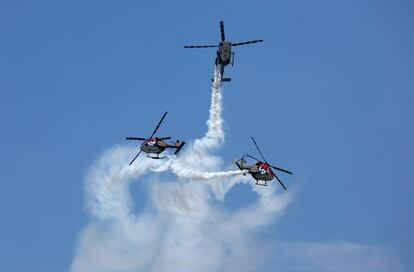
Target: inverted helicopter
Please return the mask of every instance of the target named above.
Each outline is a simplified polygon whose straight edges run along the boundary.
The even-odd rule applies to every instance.
[[[264,157],[257,144],[254,138],[252,137],[253,142],[261,156],[263,160],[260,160],[250,155],[246,154],[239,160],[235,161],[235,163],[240,170],[248,170],[248,172],[256,181],[256,185],[267,186],[267,182],[272,180],[275,177],[282,187],[286,190],[285,186],[273,170],[281,171],[292,175],[293,173],[289,171],[269,164]],[[246,165],[246,161],[245,158],[246,156],[251,158],[257,161],[254,165]],[[264,181],[264,183],[260,183],[259,181]]]
[[[216,66],[220,66],[221,81],[228,81],[226,82],[232,81],[230,77],[224,78],[224,67],[231,63],[232,67],[234,63],[234,52],[232,52],[232,47],[237,46],[256,43],[264,41],[262,40],[254,40],[236,43],[233,43],[225,39],[224,25],[223,21],[220,21],[221,40],[218,45],[187,45],[183,48],[209,48],[216,47],[218,48],[215,63]]]
[[[127,140],[136,140],[145,141],[141,145],[138,153],[129,164],[130,166],[140,154],[142,152],[147,153],[147,157],[153,159],[162,159],[165,157],[160,157],[159,155],[168,148],[176,149],[174,155],[178,154],[186,142],[182,141],[181,143],[178,139],[174,144],[169,144],[164,141],[172,138],[170,137],[154,137],[155,133],[156,133],[168,112],[167,110],[164,114],[156,127],[150,137],[146,138],[136,137],[126,137]],[[150,156],[150,154],[154,154],[157,156]]]

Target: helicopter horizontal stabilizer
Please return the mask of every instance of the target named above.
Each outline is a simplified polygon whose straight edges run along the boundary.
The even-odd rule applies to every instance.
[[[230,82],[231,80],[231,78],[221,78],[221,80],[219,81],[224,82]],[[214,78],[212,78],[211,81],[214,82]]]
[[[185,142],[182,142],[177,149],[174,154],[175,155],[177,155],[185,144]]]

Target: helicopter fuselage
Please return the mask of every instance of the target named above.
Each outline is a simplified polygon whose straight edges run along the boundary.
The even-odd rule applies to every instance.
[[[274,175],[272,173],[268,164],[259,161],[250,168],[249,172],[256,181],[261,180],[265,181],[269,181],[273,179],[274,177]]]
[[[219,43],[219,47],[217,51],[217,55],[215,63],[216,65],[220,64],[221,66],[225,66],[231,63],[231,53],[232,55],[231,47],[231,43],[227,41],[224,41]]]
[[[142,151],[148,154],[159,154],[163,152],[168,146],[164,141],[156,138],[149,138],[151,139],[146,139],[142,144],[140,148]]]
[[[273,180],[274,177],[273,174],[266,172],[267,173],[253,172],[249,172],[256,181],[262,180],[265,181],[269,181]]]

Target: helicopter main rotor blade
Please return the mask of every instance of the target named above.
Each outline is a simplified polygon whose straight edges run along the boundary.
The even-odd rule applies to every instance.
[[[162,140],[168,140],[172,138],[170,137],[162,137],[158,139]]]
[[[221,40],[224,41],[225,41],[225,37],[224,26],[224,22],[222,21],[220,21],[220,26],[221,36]]]
[[[152,138],[155,134],[159,128],[164,119],[168,112],[169,111],[166,111],[157,125],[151,136],[148,138]]]
[[[133,159],[129,164],[130,166],[140,154],[142,151],[141,149],[139,152]]]
[[[276,170],[280,171],[293,175],[293,173],[287,170],[277,167],[271,165],[269,166]]]
[[[126,137],[126,140],[146,140],[146,138],[136,137]]]
[[[207,48],[218,47],[218,45],[188,45],[184,46],[184,48]]]
[[[257,161],[261,161],[260,160],[248,154],[245,155]]]
[[[272,169],[271,171],[280,184],[284,189],[285,190],[287,190],[285,186],[282,182],[277,176]]]
[[[256,142],[252,136],[251,135],[252,141],[253,139],[254,144],[259,152],[264,161],[264,162],[268,163],[267,162],[259,148]]]
[[[242,42],[236,43],[232,43],[231,46],[238,46],[243,45],[256,43],[261,42],[263,42],[263,40],[259,39],[261,40],[255,40]]]

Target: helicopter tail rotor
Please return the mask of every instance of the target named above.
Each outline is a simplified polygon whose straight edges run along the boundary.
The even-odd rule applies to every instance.
[[[245,155],[244,155],[240,158],[242,159],[236,160],[234,162],[239,169],[243,171],[244,169],[245,171],[244,166],[246,162],[245,157],[247,156]]]
[[[177,139],[177,146],[178,146],[176,151],[175,151],[174,155],[177,155],[185,144],[185,142],[184,141],[180,143]]]

